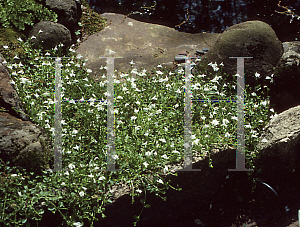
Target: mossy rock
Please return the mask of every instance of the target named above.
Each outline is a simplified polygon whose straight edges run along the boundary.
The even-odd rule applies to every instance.
[[[5,48],[4,50],[3,46],[7,46],[11,47],[8,49],[12,50],[13,49],[13,51],[9,53],[12,55],[20,55],[24,53],[24,52],[23,48],[19,46],[17,39],[20,38],[22,38],[25,42],[26,36],[20,32],[13,30],[15,29],[10,28],[6,28],[0,27],[0,52],[3,56],[7,55],[5,53]],[[11,48],[12,46],[13,48]]]

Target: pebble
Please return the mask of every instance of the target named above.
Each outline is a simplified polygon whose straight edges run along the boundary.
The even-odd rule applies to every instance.
[[[209,48],[204,48],[201,50],[196,50],[196,54],[206,54],[208,52]]]
[[[186,58],[186,55],[188,55],[181,52],[180,54],[175,56],[175,61],[179,63],[184,63]],[[196,50],[196,55],[201,55],[206,54],[209,49],[210,48],[204,48],[201,50]]]
[[[206,52],[200,50],[196,50],[196,54],[200,55],[201,54],[205,54]]]
[[[175,61],[181,62],[181,61],[185,62],[186,56],[184,55],[179,55],[175,56]]]

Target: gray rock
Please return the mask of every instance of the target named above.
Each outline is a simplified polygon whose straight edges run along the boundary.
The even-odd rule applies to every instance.
[[[23,121],[13,116],[8,113],[0,113],[0,157],[5,163],[10,160],[9,166],[14,166],[23,168],[30,172],[41,174],[43,170],[49,168],[49,162],[53,157],[54,152],[51,148],[47,135],[43,129],[29,121]]]
[[[131,59],[135,63],[133,67],[139,69],[144,68],[149,72],[160,63],[163,67],[172,68],[177,64],[174,64],[175,56],[181,53],[195,53],[196,50],[200,50],[214,43],[220,34],[212,33],[201,33],[193,34],[177,31],[173,28],[161,25],[142,22],[133,19],[125,15],[113,13],[105,13],[100,16],[107,18],[108,26],[101,31],[90,36],[83,42],[79,46],[76,52],[88,60],[85,64],[93,71],[91,75],[99,80],[103,80],[101,76],[103,72],[99,68],[106,65],[106,58],[98,58],[101,56],[115,56],[123,58],[116,58],[114,66],[118,73],[122,71],[127,73],[131,68]],[[121,83],[124,80],[120,79]]]
[[[82,14],[81,3],[79,0],[76,1],[72,0],[62,0],[64,1],[58,0],[46,0],[46,7],[51,10],[55,12],[58,16],[58,22],[66,27],[71,31],[74,31],[80,19]]]
[[[271,84],[270,89],[270,102],[275,105],[274,110],[279,113],[280,113],[290,108],[300,105],[300,92],[299,88],[300,84],[300,66],[299,62],[300,54],[300,42],[295,41],[293,42],[287,42],[283,43],[284,48],[284,52],[276,68],[276,76],[274,79],[274,84]]]
[[[68,47],[69,46],[70,46],[72,40],[70,31],[63,25],[61,24],[48,21],[42,21],[37,24],[34,27],[29,33],[28,38],[31,38],[32,36],[36,37],[35,39],[31,39],[31,42],[35,45],[32,47],[37,48],[39,43],[45,49],[43,50],[48,50],[53,48],[59,44],[61,43]],[[42,31],[40,34],[40,30]]]
[[[15,166],[23,168],[31,172],[41,173],[41,171],[49,167],[49,161],[52,153],[51,150],[50,141],[43,128],[40,127],[30,120],[24,111],[18,95],[14,87],[11,83],[11,78],[8,71],[2,63],[5,59],[0,54],[0,98],[0,107],[6,111],[0,113],[0,158],[5,162],[10,161],[9,166]]]
[[[263,130],[260,138],[259,139],[258,147],[259,153],[258,157],[257,168],[262,168],[264,173],[264,177],[268,179],[275,184],[281,184],[285,182],[287,176],[296,170],[299,170],[300,166],[299,162],[300,154],[299,150],[300,144],[300,106],[296,106],[285,111],[280,114],[273,117]]]
[[[57,0],[45,0],[42,3],[45,7],[54,12],[58,15],[58,19],[57,23],[46,21],[41,21],[37,24],[34,27],[29,33],[28,38],[30,38],[33,36],[37,37],[37,39],[33,41],[35,49],[40,45],[46,50],[53,48],[61,42],[66,46],[63,49],[64,51],[73,44],[75,44],[78,38],[81,37],[81,34],[77,35],[74,33],[80,28],[78,24],[82,14],[82,9],[80,0],[63,0],[65,1]],[[44,33],[38,33],[41,29]]]
[[[206,51],[200,50],[196,50],[196,54],[201,54],[202,55],[206,53]]]
[[[254,57],[251,59],[246,59],[244,64],[245,72],[245,82],[252,87],[256,84],[255,72],[258,72],[264,78],[271,75],[273,73],[273,69],[278,63],[283,53],[283,48],[282,44],[277,37],[273,29],[267,24],[261,21],[248,21],[246,22],[234,25],[226,29],[220,36],[214,45],[209,50],[207,54],[202,57],[202,62],[205,64],[217,62],[219,65],[222,61],[224,65],[223,69],[229,76],[228,80],[231,81],[233,79],[231,75],[235,75],[237,72],[237,60],[228,57]],[[212,67],[208,67],[208,70],[213,71]],[[263,79],[259,80],[260,85],[261,84]]]
[[[184,55],[178,55],[176,56],[175,57],[175,61],[180,62],[185,62],[185,59],[188,57]]]
[[[8,113],[25,121],[29,121],[29,118],[24,112],[22,104],[15,89],[14,85],[10,83],[12,79],[10,76],[8,71],[2,63],[5,60],[1,54],[0,55],[0,102],[0,106],[7,110]]]
[[[281,62],[284,62],[284,63],[289,66],[293,66],[294,65],[299,66],[300,52],[300,43],[299,41],[296,41],[292,42],[287,42],[283,43],[284,48],[284,52],[281,58]],[[285,62],[283,61],[287,61]]]

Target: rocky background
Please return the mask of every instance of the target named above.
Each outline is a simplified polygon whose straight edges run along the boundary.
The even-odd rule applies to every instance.
[[[246,184],[244,173],[229,173],[225,171],[234,168],[235,163],[234,150],[220,148],[212,158],[214,166],[220,166],[212,170],[205,168],[207,159],[194,162],[193,169],[200,168],[206,171],[204,176],[202,172],[187,173],[181,172],[178,178],[172,180],[183,188],[183,192],[169,192],[169,203],[158,202],[153,195],[149,196],[153,207],[146,212],[141,221],[141,226],[182,226],[187,223],[191,226],[218,226],[226,220],[232,220],[238,216],[242,208],[250,212],[257,225],[262,226],[273,223],[269,226],[283,226],[275,223],[277,217],[288,218],[287,207],[295,214],[300,204],[297,199],[299,172],[300,123],[299,118],[300,97],[299,92],[299,56],[300,48],[298,42],[287,42],[282,44],[278,39],[275,33],[269,25],[260,21],[251,21],[235,25],[229,28],[222,33],[211,36],[207,34],[192,35],[175,32],[166,27],[138,22],[132,19],[116,14],[103,14],[109,18],[108,23],[100,16],[93,13],[87,6],[81,5],[79,1],[67,0],[62,3],[62,1],[41,1],[44,6],[57,14],[57,21],[35,21],[34,26],[25,25],[19,32],[16,28],[1,28],[1,46],[8,45],[15,51],[10,54],[22,54],[22,49],[18,47],[15,41],[18,37],[27,38],[34,36],[33,46],[42,45],[45,50],[53,47],[61,42],[67,47],[79,39],[83,41],[76,51],[84,53],[93,60],[88,63],[96,68],[99,60],[93,54],[104,55],[113,53],[126,59],[134,58],[140,65],[172,62],[178,54],[196,54],[198,49],[209,47],[209,51],[202,57],[203,61],[225,61],[230,55],[253,55],[254,59],[245,63],[251,65],[264,77],[273,73],[278,72],[277,78],[273,78],[274,85],[271,85],[271,103],[278,114],[262,129],[259,147],[260,149],[257,165],[263,171],[258,176],[268,181],[280,196],[280,200],[269,191],[272,195],[252,203],[248,199],[242,196],[244,193],[242,185]],[[39,174],[44,170],[52,167],[53,153],[50,142],[42,128],[28,118],[22,107],[22,103],[10,81],[10,74],[3,63],[5,59],[0,55],[0,102],[1,106],[0,119],[0,158],[5,162],[9,160],[11,165],[21,167]],[[132,223],[131,212],[138,207],[127,208],[129,195],[117,192],[114,204],[107,208],[108,216],[103,222],[105,226],[120,226],[120,220],[128,226]],[[134,38],[123,31],[136,28],[135,26],[146,29],[154,38],[145,37],[138,43]],[[260,208],[266,203],[268,208],[266,213],[267,219],[255,217],[254,210]],[[94,49],[95,42],[104,48]],[[213,179],[213,183],[204,185],[200,182],[208,182]],[[232,64],[226,65],[230,73]],[[251,76],[247,76],[246,83],[251,80]],[[254,209],[246,209],[253,205]],[[235,206],[239,208],[231,212]],[[81,21],[82,27],[77,23]],[[96,49],[96,53],[91,52]],[[210,203],[213,208],[209,208]],[[117,214],[119,218],[114,218]]]

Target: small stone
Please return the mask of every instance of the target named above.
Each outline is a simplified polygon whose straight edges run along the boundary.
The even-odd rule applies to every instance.
[[[178,55],[176,56],[175,57],[175,61],[180,62],[185,62],[186,56],[184,55]]]
[[[209,51],[209,48],[203,48],[202,51],[207,52]]]
[[[196,50],[196,54],[201,55],[207,53],[201,50]]]

